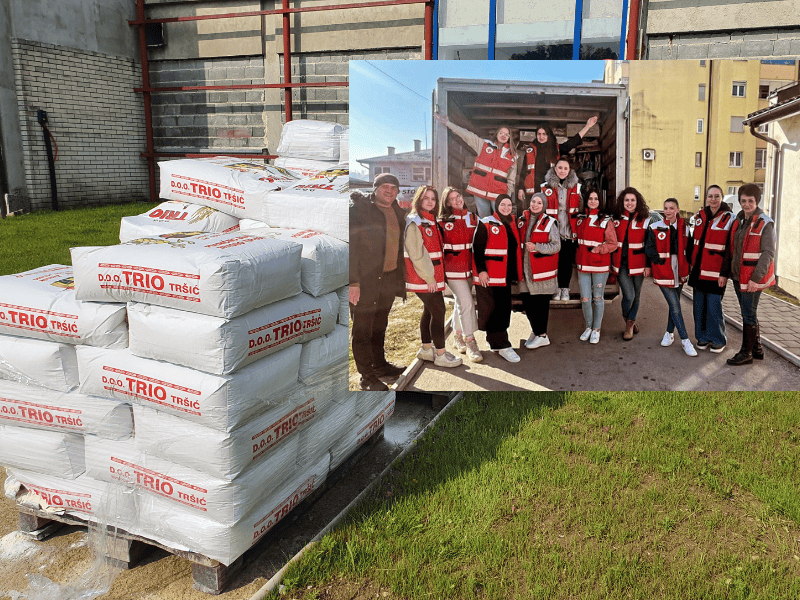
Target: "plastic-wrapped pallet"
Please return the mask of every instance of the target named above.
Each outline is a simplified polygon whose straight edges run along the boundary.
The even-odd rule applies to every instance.
[[[336,167],[340,161],[324,161],[287,157],[280,157],[274,160],[275,166],[286,169],[301,178],[312,176],[322,171],[329,170]]]
[[[109,247],[80,247],[71,249],[75,275],[75,294],[80,300],[125,302],[136,301],[171,307],[191,312],[228,318],[240,315],[259,307],[300,293],[300,266],[302,246],[295,243],[238,233],[188,234],[180,238],[147,238]]]
[[[262,307],[236,318],[228,319],[192,314],[182,311],[139,303],[132,303],[128,306],[129,322],[131,333],[131,352],[138,356],[178,364],[209,373],[228,374],[288,346],[328,334],[334,330],[339,301],[336,292],[316,298],[302,293],[291,298]]]
[[[349,327],[349,285],[338,289],[337,291],[340,301],[339,313],[337,323],[341,324]]]
[[[395,392],[382,392],[385,401],[376,406],[371,413],[356,420],[353,427],[343,436],[335,441],[331,449],[331,469],[335,468],[376,432],[394,413],[395,401]]]
[[[299,373],[300,382],[313,383],[318,377],[320,371],[324,372],[330,369],[336,370],[347,371],[349,336],[349,330],[346,326],[337,325],[333,332],[325,336],[304,343],[300,358]]]
[[[140,215],[121,218],[119,239],[123,243],[136,239],[154,237],[185,232],[216,232],[229,233],[237,231],[239,219],[209,207],[201,205],[172,201],[168,201],[160,204],[156,207]]]
[[[340,153],[339,160],[340,164],[349,164],[349,128],[345,127],[340,137]]]
[[[0,335],[0,378],[28,385],[40,386],[56,391],[67,392],[77,388],[79,381],[75,345],[4,335]]]
[[[59,431],[44,431],[0,424],[0,464],[14,468],[23,469],[67,479],[74,479],[85,471],[84,446],[84,436],[78,434]]]
[[[128,483],[148,493],[155,494],[168,499],[196,514],[200,514],[222,523],[235,523],[283,484],[297,468],[296,464],[298,437],[293,435],[271,453],[267,459],[245,470],[233,481],[216,478],[196,470],[160,458],[135,449],[133,441],[112,442],[96,439],[86,439],[86,475],[102,481]]]
[[[123,439],[131,436],[133,432],[132,412],[129,404],[97,397],[85,395],[75,391],[63,393],[4,380],[0,380],[0,424],[53,431],[68,431],[83,434],[93,434],[112,439]]]
[[[358,420],[356,413],[356,396],[350,392],[339,395],[334,401],[330,402],[326,410],[319,415],[309,426],[301,431],[299,435],[299,450],[298,463],[302,466],[314,463],[325,453],[329,452],[338,440],[345,438]]]
[[[283,126],[277,152],[278,156],[315,160],[338,161],[340,157],[340,139],[345,127],[334,123],[312,120],[292,120]]]
[[[299,243],[303,245],[301,264],[301,286],[304,292],[316,297],[334,291],[349,282],[349,245],[335,238],[308,229],[304,230],[285,228],[273,228],[259,221],[243,220],[240,227],[244,233]]]
[[[217,430],[230,431],[269,407],[283,402],[285,394],[293,390],[297,383],[301,351],[301,346],[295,345],[250,364],[230,375],[220,376],[164,362],[134,356],[129,350],[109,350],[84,347],[79,350],[78,357],[82,393],[138,403],[172,414]]]
[[[201,515],[195,511],[153,494],[139,494],[139,521],[133,532],[155,540],[172,548],[195,552],[216,560],[225,565],[229,565],[257,542],[304,499],[323,484],[327,476],[330,457],[326,453],[317,463],[306,469],[298,470],[279,488],[241,519],[232,525],[219,522]]]
[[[62,265],[50,265],[15,275],[0,276],[0,333],[72,344],[86,344],[101,347],[123,348],[128,346],[128,332],[125,320],[125,305],[119,304],[77,301],[73,285],[73,267]]]
[[[232,157],[220,156],[200,159],[182,159],[159,162],[160,174],[160,198],[204,205],[238,218],[250,218],[259,219],[264,201],[268,192],[282,189],[297,181],[297,177],[285,169]]]
[[[338,168],[334,170],[321,172],[316,175],[300,181],[283,190],[269,193],[264,203],[262,215],[255,218],[271,226],[301,229],[309,229],[329,235],[345,242],[349,241],[349,173],[347,169]]]

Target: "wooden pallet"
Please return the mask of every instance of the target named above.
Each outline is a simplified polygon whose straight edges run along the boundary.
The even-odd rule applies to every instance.
[[[119,530],[109,536],[105,545],[107,563],[122,569],[130,569],[155,547],[191,562],[193,587],[202,592],[217,595],[224,590],[243,566],[258,556],[263,543],[295,521],[340,480],[384,437],[384,425],[326,477],[326,482],[295,507],[287,518],[282,521],[260,541],[227,567],[216,560],[197,553],[175,549],[151,539]],[[66,525],[85,527],[90,534],[98,533],[96,524],[71,515],[58,515],[18,503],[19,530],[37,541],[45,540],[60,528]]]

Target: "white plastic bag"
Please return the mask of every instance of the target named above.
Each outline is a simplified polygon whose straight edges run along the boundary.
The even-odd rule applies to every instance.
[[[301,178],[312,176],[322,171],[329,170],[337,166],[338,161],[324,161],[287,157],[280,157],[274,160],[275,166],[286,169]]]
[[[335,468],[378,431],[393,414],[395,405],[395,394],[390,392],[383,403],[375,407],[371,413],[364,417],[360,417],[355,424],[347,433],[333,443],[331,450],[331,469]]]
[[[299,365],[299,379],[305,383],[314,383],[320,376],[324,376],[329,372],[347,372],[348,364],[349,330],[346,326],[337,325],[333,332],[325,336],[304,343]]]
[[[349,285],[341,288],[337,291],[340,301],[339,313],[337,323],[349,327]]]
[[[136,216],[122,217],[119,238],[122,243],[140,238],[155,237],[165,234],[180,232],[216,232],[229,233],[237,231],[239,219],[209,207],[200,205],[174,201],[167,201],[144,213]]]
[[[102,496],[107,493],[107,485],[84,474],[72,480],[22,469],[7,469],[8,477],[5,484],[5,496],[23,505],[55,514],[69,514],[85,520],[96,521],[96,513],[100,506]]]
[[[0,335],[0,378],[6,379],[27,385],[41,386],[56,391],[67,392],[76,388],[79,382],[75,345],[4,335]]]
[[[0,465],[37,472],[67,479],[74,479],[85,471],[84,452],[84,435],[59,431],[45,431],[21,427],[0,425]]]
[[[283,126],[277,152],[278,156],[315,160],[338,161],[340,157],[340,138],[345,128],[344,126],[323,121],[309,120],[300,119],[287,122]]]

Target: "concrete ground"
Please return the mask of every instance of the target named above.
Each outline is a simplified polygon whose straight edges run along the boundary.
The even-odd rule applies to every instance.
[[[600,343],[591,345],[578,339],[585,327],[581,309],[551,309],[548,332],[552,345],[529,351],[522,346],[531,331],[524,313],[513,313],[510,331],[511,342],[522,358],[521,363],[511,364],[489,350],[484,351],[484,363],[475,363],[465,360],[464,365],[453,369],[443,369],[426,362],[404,388],[408,391],[527,390],[764,390],[800,390],[800,371],[797,366],[768,348],[765,359],[751,365],[736,367],[728,366],[725,361],[734,355],[741,345],[741,330],[728,324],[728,345],[721,355],[698,349],[698,357],[685,356],[678,339],[669,347],[659,346],[667,323],[667,305],[660,291],[648,280],[643,286],[643,296],[637,320],[641,331],[632,341],[622,341],[623,321],[621,317],[620,297],[606,304]],[[773,330],[798,331],[794,336],[800,344],[800,308],[763,294],[759,312],[765,336],[774,335]],[[682,311],[690,339],[695,342],[691,300],[685,296],[682,300]],[[729,290],[724,299],[725,312],[735,318],[740,316],[734,292]],[[483,332],[476,334],[481,350],[488,349]]]

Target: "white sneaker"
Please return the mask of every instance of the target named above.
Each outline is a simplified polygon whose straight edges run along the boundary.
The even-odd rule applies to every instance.
[[[550,344],[550,340],[546,334],[542,336],[536,336],[530,344],[526,343],[526,347],[530,349],[534,349],[540,347],[545,346]]]
[[[579,339],[582,341],[587,341],[590,337],[592,330],[591,328],[586,328],[584,332],[580,335]]]
[[[434,364],[437,366],[450,368],[451,367],[456,367],[462,364],[462,359],[457,357],[446,351],[442,354],[436,353],[434,360]]]
[[[674,334],[666,331],[661,341],[661,346],[666,347],[671,345],[674,341]]]
[[[551,300],[555,301],[559,301],[560,300],[561,290],[559,287],[552,296]]]
[[[532,345],[537,336],[536,335],[536,334],[532,332],[524,344],[525,347],[529,349],[534,347]]]
[[[520,362],[520,358],[518,354],[510,347],[504,348],[497,351],[499,355],[509,362],[514,363]]]
[[[682,344],[684,352],[689,356],[694,357],[698,355],[689,338],[682,340]]]
[[[427,349],[423,347],[419,349],[416,355],[419,359],[426,361],[431,361],[432,363],[435,359],[435,351],[433,345]]]
[[[461,332],[456,332],[454,335],[454,345],[456,350],[461,354],[466,353],[466,345],[463,336]]]
[[[589,342],[591,344],[595,344],[599,343],[600,335],[600,331],[598,330],[591,330],[591,332]]]
[[[478,347],[476,340],[473,337],[473,339],[465,341],[466,347],[466,354],[469,359],[474,362],[480,362],[483,360],[483,356]]]
[[[570,295],[569,288],[561,288],[560,300],[563,301],[569,301],[570,299]]]

